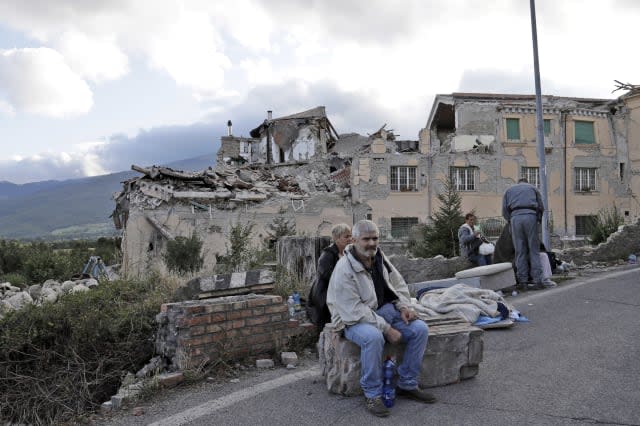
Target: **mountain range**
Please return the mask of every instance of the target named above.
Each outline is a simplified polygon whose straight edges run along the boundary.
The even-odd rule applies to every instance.
[[[16,184],[4,181],[0,181],[0,239],[58,239],[91,238],[117,235],[110,215],[114,208],[113,193],[122,190],[122,182],[141,174],[134,171],[124,171],[116,173],[91,177],[58,181],[52,180],[22,184]],[[215,165],[215,152],[201,156],[169,163],[164,165],[176,170],[191,171],[202,170]]]

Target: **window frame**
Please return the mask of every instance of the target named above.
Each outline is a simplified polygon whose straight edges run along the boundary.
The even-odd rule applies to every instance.
[[[597,167],[574,167],[574,192],[579,193],[592,192],[596,192],[599,190],[598,179],[599,175]]]
[[[417,166],[390,166],[390,190],[393,192],[414,192],[418,191],[417,172]]]
[[[543,119],[543,131],[544,137],[548,137],[547,138],[551,136],[551,128],[552,124],[551,123],[551,119]]]
[[[413,227],[419,224],[419,221],[418,217],[391,217],[391,227],[390,234],[392,238],[407,238],[410,236],[410,232]]]
[[[533,167],[523,166],[520,170],[520,178],[526,178],[529,183],[539,188],[541,183],[540,176],[540,167]],[[533,171],[533,180],[531,174]]]
[[[597,217],[596,215],[575,215],[574,217],[575,233],[576,237],[583,237],[590,236],[592,231],[592,227],[595,226],[595,221]],[[587,223],[590,219],[591,223]]]
[[[477,167],[473,166],[462,167],[452,166],[450,169],[450,179],[453,184],[456,191],[461,192],[473,192],[478,190],[476,182],[476,171]],[[465,182],[460,183],[461,180]],[[463,179],[458,179],[461,177]],[[458,173],[463,172],[465,173]]]
[[[521,139],[520,117],[506,117],[505,120],[505,132],[506,140],[509,141],[520,141]],[[517,138],[514,138],[510,137],[510,128],[509,123],[514,121],[517,125]]]
[[[574,120],[574,143],[577,145],[592,145],[596,144],[596,130],[594,121],[582,120]],[[578,139],[578,129],[580,123],[580,126],[588,124],[591,128],[591,140]]]

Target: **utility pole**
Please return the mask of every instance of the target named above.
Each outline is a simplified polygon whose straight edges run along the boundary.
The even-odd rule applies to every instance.
[[[547,179],[544,140],[544,126],[542,104],[540,74],[539,67],[536,20],[535,7],[535,0],[530,0],[530,12],[532,32],[534,63],[535,86],[536,96],[536,108],[537,152],[539,160],[539,175],[541,187],[541,194],[543,199],[544,211],[542,221],[542,240],[547,250],[551,250],[548,228],[548,219],[549,217],[548,204]]]

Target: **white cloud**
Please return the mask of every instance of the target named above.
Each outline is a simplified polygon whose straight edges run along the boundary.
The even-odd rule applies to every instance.
[[[0,116],[3,115],[8,117],[12,117],[15,116],[15,110],[11,104],[0,99]]]
[[[89,111],[93,103],[92,93],[87,83],[71,70],[60,53],[48,48],[28,48],[22,49],[0,50],[0,87],[6,94],[8,103],[17,111],[21,111],[32,114],[56,117],[63,117],[83,114]]]
[[[120,78],[128,72],[128,58],[119,48],[113,36],[91,38],[86,34],[75,31],[68,31],[63,34],[58,42],[59,50],[73,70],[83,77],[96,82]]]
[[[166,70],[178,84],[192,88],[201,94],[209,94],[214,95],[217,90],[221,89],[224,81],[224,69],[231,65],[229,59],[223,54],[218,51],[217,35],[207,17],[198,13],[183,12],[179,20],[165,29],[165,33],[156,35],[150,42],[150,56],[153,65]]]

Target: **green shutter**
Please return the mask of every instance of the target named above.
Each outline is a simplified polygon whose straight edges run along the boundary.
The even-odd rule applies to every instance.
[[[594,124],[593,122],[581,121],[574,121],[575,129],[575,144],[595,144]]]
[[[551,131],[551,120],[549,119],[544,119],[543,123],[544,125],[544,136],[548,137],[550,135]]]
[[[507,132],[507,139],[510,140],[519,140],[520,136],[519,119],[515,118],[507,118],[506,120]]]

